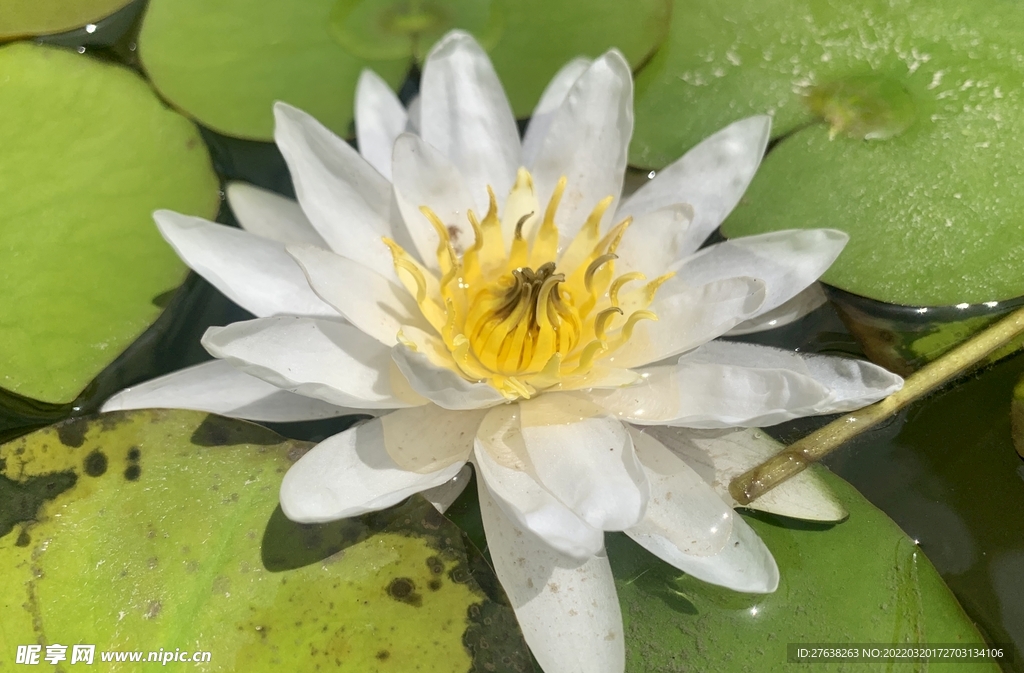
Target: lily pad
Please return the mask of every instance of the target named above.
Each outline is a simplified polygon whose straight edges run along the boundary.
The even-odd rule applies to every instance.
[[[130,3],[132,0],[76,0],[72,3],[65,0],[4,0],[0,10],[0,40],[20,37],[64,32],[103,19]]]
[[[350,136],[357,78],[363,68],[371,68],[396,88],[415,59],[422,59],[436,40],[453,27],[471,31],[489,51],[517,116],[528,117],[548,80],[568,61],[579,55],[596,56],[611,47],[618,47],[635,67],[640,65],[666,37],[671,0],[638,0],[629,4],[613,0],[594,0],[584,4],[574,0],[312,0],[300,3],[268,2],[264,0],[219,0],[215,12],[205,0],[150,0],[138,42],[142,63],[154,84],[166,98],[207,127],[226,135],[257,140],[272,140],[272,104],[279,99],[303,109],[341,136]]]
[[[923,3],[905,0],[846,3],[835,0],[731,0],[723,4],[706,0],[677,0],[671,38],[637,80],[637,131],[630,156],[639,164],[659,168],[723,124],[751,114],[774,113],[776,136],[785,138],[771,150],[740,205],[722,229],[728,237],[795,227],[837,227],[851,234],[851,242],[823,280],[850,292],[892,303],[931,306],[1000,301],[1024,294],[1024,237],[1019,236],[1024,193],[1015,187],[1024,177],[1024,92],[1020,88],[1024,65],[1014,55],[1024,20],[1024,9],[1011,2],[969,7],[951,0]]]
[[[267,2],[260,0],[218,0],[215,11],[207,0],[152,0],[146,10],[138,42],[142,65],[161,94],[204,125],[223,134],[257,140],[272,140],[273,127],[272,104],[279,99],[301,108],[341,135],[349,135],[357,77],[364,68],[372,68],[394,87],[404,78],[410,62],[409,56],[382,60],[360,57],[345,49],[332,34],[332,15],[338,0],[312,0],[301,2]]]
[[[927,67],[934,58],[962,51],[982,34],[989,37],[999,17],[986,17],[984,12],[971,12],[951,0],[917,4],[911,0],[869,0],[852,4],[835,0],[768,0],[762,3],[751,0],[675,0],[668,39],[636,78],[636,127],[629,157],[633,165],[659,169],[728,123],[749,115],[773,114],[773,134],[779,137],[816,118],[804,99],[817,87],[834,88],[839,79],[889,75],[897,85],[924,68],[928,73],[921,88],[929,86],[936,67]],[[999,50],[986,46],[971,53],[997,56]]]
[[[823,469],[818,472],[850,512],[849,520],[831,527],[796,522],[765,514],[745,517],[774,554],[782,575],[778,591],[767,596],[743,595],[703,584],[650,557],[623,535],[609,539],[609,547],[625,621],[630,663],[639,671],[668,671],[680,664],[687,669],[714,672],[792,670],[788,649],[789,643],[984,644],[983,638],[920,549],[893,522],[844,481]],[[993,662],[957,663],[957,671],[1000,671]],[[921,664],[906,662],[887,665],[886,671],[919,671]],[[853,670],[866,664],[837,664],[835,670]]]
[[[693,579],[657,559],[623,534],[607,534],[606,542],[624,618],[628,671],[733,673],[744,671],[792,671],[788,643],[982,644],[986,642],[921,550],[891,520],[844,481],[819,465],[812,468],[831,488],[850,517],[836,525],[803,522],[762,513],[743,515],[771,550],[780,568],[781,582],[777,592],[767,595],[740,594]],[[469,487],[448,514],[481,545],[484,539],[473,489]],[[999,666],[991,662],[959,663],[957,670],[999,672]],[[923,671],[917,664],[898,663],[884,670]],[[865,664],[844,663],[827,670],[860,670]]]
[[[6,295],[0,305],[0,387],[21,396],[51,404],[67,404],[161,314],[161,298],[182,283],[187,269],[161,237],[150,219],[153,209],[168,208],[205,217],[215,216],[219,203],[218,183],[195,125],[164,106],[137,73],[63,49],[19,42],[0,49],[0,109],[5,110],[0,132],[0,270]]]
[[[282,473],[309,447],[248,423],[183,411],[143,411],[109,414],[90,420],[79,419],[37,432],[0,447],[0,513],[0,563],[6,578],[0,591],[0,605],[5,613],[0,648],[12,653],[18,644],[95,644],[97,662],[104,650],[210,652],[209,671],[277,671],[303,661],[303,668],[360,672],[407,670],[453,671],[529,671],[532,667],[513,614],[482,558],[451,523],[420,498],[378,514],[324,525],[298,525],[286,520],[276,503]],[[112,670],[137,670],[132,664],[113,665]]]
[[[493,0],[399,0],[388,2],[377,0],[338,0],[331,12],[329,29],[333,37],[352,54],[374,60],[424,58],[430,46],[451,29],[457,26],[472,33],[485,45],[493,45],[502,28],[502,14]]]
[[[517,117],[524,118],[531,114],[544,88],[557,71],[574,57],[582,56],[596,57],[613,46],[620,50],[634,69],[641,67],[667,37],[672,7],[672,0],[587,0],[495,0],[502,10],[504,26],[500,39],[489,53]]]

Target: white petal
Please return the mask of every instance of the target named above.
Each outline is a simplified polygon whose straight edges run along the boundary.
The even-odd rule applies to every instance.
[[[358,515],[390,506],[415,493],[444,484],[460,471],[470,450],[478,417],[456,414],[440,415],[431,423],[423,424],[423,408],[396,411],[388,415],[359,425],[323,441],[302,457],[286,474],[281,486],[280,501],[285,514],[291,520],[303,523],[317,523]],[[392,454],[407,457],[417,451],[430,459],[422,464],[434,469],[420,472],[404,468]],[[400,444],[414,434],[417,438],[414,446],[392,446],[396,441]]]
[[[752,528],[741,517],[735,516],[729,539],[718,554],[707,556],[700,556],[678,553],[671,547],[653,544],[651,539],[636,541],[650,551],[675,567],[704,582],[726,587],[738,592],[763,594],[774,592],[778,587],[780,576],[778,567],[770,551]]]
[[[465,207],[475,206],[478,212],[486,209],[488,184],[493,187],[500,203],[511,189],[520,160],[520,143],[518,129],[511,108],[492,65],[486,54],[470,35],[461,31],[451,31],[434,46],[425,61],[420,92],[421,135],[425,141],[437,149],[455,165],[464,177],[474,201]]]
[[[788,369],[810,378],[828,390],[830,394],[826,400],[800,415],[829,413],[851,411],[879,400],[900,389],[903,384],[903,378],[865,360],[812,354],[803,354],[759,345],[724,341],[714,341],[680,358],[680,362],[724,364],[741,367],[768,369]]]
[[[556,218],[563,246],[574,237],[598,202],[608,196],[620,198],[627,159],[627,151],[633,128],[633,88],[631,72],[625,58],[613,49],[596,60],[575,82],[551,120],[549,128],[534,162],[527,166],[533,172],[539,203],[545,208],[559,179],[564,175],[568,181]],[[608,211],[614,212],[615,204]]]
[[[457,252],[461,253],[474,243],[474,233],[466,212],[473,209],[474,202],[458,169],[439,152],[414,134],[403,134],[395,141],[393,157],[393,174],[395,195],[404,223],[420,257],[428,268],[437,270],[438,234],[420,210],[420,206],[427,206],[444,222]],[[476,211],[478,217],[483,217],[483,213]]]
[[[769,425],[807,415],[816,405],[825,403],[829,398],[829,391],[810,377],[787,369],[765,369],[713,363],[685,362],[676,365],[656,366],[639,370],[644,379],[643,383],[623,389],[592,391],[589,398],[625,421],[642,425],[669,425],[698,428],[745,427]]]
[[[522,165],[527,166],[533,165],[543,142],[546,137],[555,114],[575,82],[589,68],[593,61],[586,58],[575,58],[560,69],[546,87],[533,111],[523,139],[522,148]]]
[[[860,360],[802,354],[750,344],[716,341],[704,345],[680,357],[677,364],[651,367],[640,370],[645,382],[627,389],[592,391],[590,398],[622,419],[641,425],[669,425],[695,428],[760,427],[810,415],[851,410],[884,397],[902,386],[901,378],[873,364]]]
[[[795,296],[770,311],[764,312],[748,320],[743,321],[727,333],[727,336],[736,336],[759,332],[784,326],[792,323],[804,317],[823,305],[828,301],[820,283],[814,283]]]
[[[640,375],[633,370],[622,368],[606,367],[600,364],[595,364],[585,375],[564,379],[559,383],[558,390],[564,392],[585,389],[616,388],[633,385],[640,381]]]
[[[288,251],[297,261],[315,292],[355,326],[387,346],[393,346],[397,341],[396,336],[403,325],[409,324],[429,327],[412,298],[405,289],[361,264],[327,251],[306,246],[289,246]]]
[[[573,558],[583,561],[601,552],[604,545],[604,533],[586,523],[537,483],[536,479],[526,471],[529,459],[520,430],[518,405],[503,405],[489,411],[478,430],[473,459],[479,473],[479,478],[485,481],[491,494],[504,512],[517,526],[533,533],[554,549]],[[507,466],[509,454],[523,464],[523,469]],[[495,456],[506,458],[500,462]]]
[[[234,323],[225,327],[210,327],[201,342],[212,355],[226,360],[242,371],[286,390],[322,400],[336,405],[364,409],[391,409],[425,404],[426,400],[393,383],[390,349],[354,327],[339,322],[293,317],[274,317]]]
[[[675,204],[637,217],[628,228],[617,249],[616,273],[640,271],[652,279],[664,273],[684,254],[683,247],[687,239],[687,233],[694,216],[693,208],[686,204]],[[743,273],[751,276],[755,274]]]
[[[638,430],[630,428],[636,452],[650,483],[651,495],[645,516],[641,522],[627,530],[631,538],[671,564],[675,556],[710,556],[721,551],[730,537],[735,516],[731,508],[702,477],[672,452],[654,438]]]
[[[431,503],[439,513],[444,514],[461,495],[472,478],[473,472],[467,463],[452,479],[439,486],[422,491],[420,495]]]
[[[305,244],[326,248],[327,244],[311,224],[296,201],[246,183],[232,182],[227,185],[226,194],[231,209],[242,228],[251,233],[285,244]]]
[[[624,346],[602,362],[617,367],[631,368],[658,361],[697,347],[723,334],[756,312],[764,300],[765,288],[763,281],[747,278],[735,278],[725,279],[697,287],[690,287],[673,278],[660,287],[650,308],[658,317],[658,321],[642,321],[638,323],[631,338]]]
[[[456,371],[457,365],[441,341],[426,331],[407,326],[402,329],[403,340],[414,345],[399,343],[392,349],[392,358],[413,390],[443,408],[454,410],[481,409],[506,402],[501,393],[485,382],[469,381]]]
[[[286,252],[282,244],[244,231],[166,210],[154,212],[154,218],[162,235],[188,265],[239,306],[258,316],[282,314],[337,317],[337,313],[311,290],[300,268]]]
[[[624,637],[621,613],[611,569],[605,554],[596,555],[584,562],[577,561],[552,549],[533,535],[517,527],[495,503],[484,481],[478,480],[481,513],[488,545],[496,574],[513,607],[527,643],[543,670],[555,673],[623,673],[625,665]]]
[[[407,113],[396,95],[384,80],[372,70],[363,70],[357,84],[355,102],[355,125],[359,151],[363,158],[387,179],[391,179],[391,158],[393,145],[398,136],[405,131],[408,121]]]
[[[630,435],[622,424],[588,401],[569,394],[549,393],[520,403],[522,436],[533,470],[540,484],[591,526],[599,530],[623,530],[636,524],[643,516],[649,494],[649,488],[645,474],[634,452]]]
[[[832,229],[811,229],[807,230],[787,230],[729,240],[708,247],[683,261],[674,269],[681,280],[692,285],[701,285],[719,279],[742,275],[760,279],[766,283],[766,298],[755,317],[776,308],[817,281],[841,253],[849,238],[845,232]]]
[[[454,460],[465,462],[471,453],[478,428],[487,410],[452,411],[428,404],[382,417],[384,437],[389,456],[403,469],[419,473],[434,472]]]
[[[314,227],[335,252],[358,261],[388,278],[393,273],[391,254],[380,238],[390,235],[391,185],[347,143],[339,138],[309,115],[284,103],[279,102],[274,105],[275,123],[275,140],[288,165],[300,205]]]
[[[689,464],[713,487],[720,497],[732,506],[739,506],[728,491],[729,483],[736,477],[781,451],[785,447],[757,429],[700,430],[685,428],[652,427],[643,429],[645,433],[655,437]],[[844,520],[848,513],[826,484],[811,470],[805,470],[743,507],[798,519],[827,522]]]
[[[623,203],[616,214],[617,219],[649,213],[671,204],[683,202],[691,204],[695,212],[695,218],[689,232],[684,254],[697,250],[711,232],[715,230],[736,205],[752,179],[764,153],[769,137],[771,118],[767,116],[756,116],[733,123],[703,141],[671,165],[656,174],[655,178],[643,186]]]
[[[312,420],[372,412],[332,405],[317,399],[295,394],[244,373],[223,360],[214,360],[196,365],[126,388],[109,398],[102,407],[103,412],[134,409],[156,408],[189,409],[208,412],[230,417],[265,422],[287,422]]]

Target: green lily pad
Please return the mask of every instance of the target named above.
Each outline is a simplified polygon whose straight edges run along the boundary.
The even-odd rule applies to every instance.
[[[836,525],[807,523],[761,513],[743,515],[775,556],[782,578],[777,592],[767,595],[741,594],[695,580],[654,557],[623,534],[607,534],[606,542],[624,618],[628,670],[655,673],[690,671],[733,673],[741,671],[792,671],[787,649],[789,643],[982,644],[984,639],[920,549],[892,521],[843,480],[822,467],[813,466],[850,514],[848,519]],[[448,514],[480,544],[484,541],[474,490],[470,486]],[[847,663],[821,670],[889,670],[908,673],[925,669],[915,664],[901,663],[878,669],[862,663]],[[984,662],[959,664],[955,670],[999,672],[998,664]]]
[[[1019,89],[1024,67],[1013,55],[1024,23],[1024,10],[1012,2],[969,7],[951,0],[921,4],[908,0],[844,3],[837,0],[728,1],[677,0],[671,38],[637,80],[637,126],[631,156],[640,165],[660,167],[726,123],[751,114],[773,113],[776,137],[785,137],[770,152],[741,204],[722,228],[726,236],[737,236],[795,227],[837,227],[851,234],[851,243],[823,280],[850,292],[892,303],[931,306],[1000,301],[1024,294],[1024,238],[1019,235],[1024,193],[1014,187],[1024,178],[1024,93]],[[825,117],[833,128],[815,123]]]
[[[332,15],[339,0],[311,0],[297,3],[267,2],[260,0],[221,0],[213,12],[207,0],[152,0],[146,10],[138,42],[141,61],[154,86],[169,100],[204,125],[223,134],[257,140],[271,140],[273,135],[272,105],[277,99],[301,108],[341,135],[350,135],[356,81],[363,68],[372,68],[395,87],[403,78],[411,61],[406,54],[386,61],[360,57],[345,49],[332,34]]]
[[[52,404],[67,404],[158,317],[162,309],[153,301],[179,286],[187,269],[161,237],[150,219],[153,209],[168,208],[205,217],[215,216],[219,203],[218,185],[205,148],[193,124],[165,107],[141,78],[130,70],[57,48],[18,42],[0,49],[0,108],[5,112],[0,134],[0,266],[5,296],[0,305],[0,387],[21,396]]]
[[[285,519],[276,502],[283,473],[308,447],[251,424],[193,412],[141,410],[70,421],[0,446],[0,563],[6,577],[0,592],[5,627],[0,630],[0,650],[14,652],[18,644],[93,644],[102,650],[210,652],[209,671],[276,671],[291,667],[360,672],[407,670],[453,671],[529,671],[531,663],[511,610],[482,558],[451,523],[420,497],[384,512],[325,525],[297,525]],[[112,665],[112,670],[138,670],[132,664]]]
[[[490,53],[517,116],[528,117],[548,81],[568,60],[581,55],[596,56],[612,46],[620,48],[635,67],[642,63],[666,36],[671,0],[640,0],[632,3],[598,0],[582,4],[575,0],[313,0],[296,4],[253,0],[220,0],[217,11],[210,11],[206,0],[150,0],[138,42],[142,62],[154,85],[165,97],[204,125],[229,136],[271,141],[273,132],[272,103],[280,99],[308,112],[340,136],[351,135],[355,86],[361,70],[370,67],[396,88],[414,60],[423,58],[436,40],[453,27],[471,31]]]
[[[980,644],[986,642],[922,552],[893,522],[844,481],[822,468],[819,472],[851,514],[847,521],[831,527],[800,523],[769,515],[745,516],[776,558],[782,576],[778,591],[767,596],[743,595],[701,583],[652,558],[623,535],[609,539],[609,549],[625,619],[629,661],[639,671],[668,671],[681,662],[688,669],[704,671],[791,671],[787,648],[789,643]],[[989,662],[959,663],[956,670],[999,672],[999,665]],[[908,671],[924,670],[919,663],[876,664],[885,670]],[[836,664],[834,670],[855,670],[871,664]]]
[[[636,127],[629,156],[633,165],[657,169],[666,165],[729,122],[755,114],[772,114],[774,136],[784,135],[816,118],[804,99],[817,87],[834,88],[837,79],[886,76],[899,87],[908,76],[928,70],[922,89],[929,85],[935,69],[931,60],[967,46],[983,28],[987,31],[995,21],[971,16],[978,25],[964,26],[964,7],[949,0],[932,3],[915,3],[911,0],[871,0],[848,4],[837,0],[769,0],[761,3],[750,0],[675,0],[668,39],[636,78]]]
[[[457,26],[472,33],[486,46],[492,46],[502,30],[502,16],[495,2],[488,0],[398,0],[390,3],[378,0],[338,0],[331,12],[329,29],[333,37],[353,55],[374,60],[424,58],[426,50],[449,30]]]
[[[640,67],[667,37],[672,9],[671,0],[633,0],[629,2],[613,0],[497,0],[504,16],[504,28],[490,55],[517,117],[524,118],[531,114],[544,88],[557,71],[569,61],[578,56],[596,57],[612,47],[619,49],[634,69]]]
[[[132,0],[76,0],[72,3],[65,0],[5,0],[0,9],[0,40],[29,36],[63,32],[98,21],[129,4]]]

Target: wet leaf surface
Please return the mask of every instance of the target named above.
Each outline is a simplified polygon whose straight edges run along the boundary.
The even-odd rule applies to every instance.
[[[851,243],[822,279],[844,290],[883,301],[914,306],[938,306],[1006,300],[1024,294],[1024,238],[1019,235],[1024,196],[1015,186],[1024,178],[1024,94],[1020,87],[1024,64],[1016,57],[1019,32],[1024,28],[1024,11],[1015,3],[972,5],[947,1],[926,3],[880,0],[850,4],[836,0],[746,1],[676,0],[670,39],[637,78],[637,129],[631,150],[631,162],[658,169],[728,122],[753,114],[772,114],[777,141],[737,209],[722,228],[728,237],[792,228],[836,227],[851,234]],[[865,82],[885,83],[871,95],[876,103],[865,102]],[[830,133],[824,116],[836,131],[842,125],[848,133]]]
[[[382,671],[530,671],[531,665],[512,613],[482,558],[455,527],[419,497],[381,513],[324,525],[298,525],[286,520],[276,503],[282,473],[310,445],[287,440],[259,426],[192,412],[140,411],[70,421],[0,446],[0,495],[4,505],[0,522],[0,562],[6,578],[0,591],[0,606],[5,612],[0,648],[13,652],[18,643],[96,644],[98,650],[211,651],[209,670],[276,671],[303,661],[303,670]],[[110,670],[135,670],[129,663]]]

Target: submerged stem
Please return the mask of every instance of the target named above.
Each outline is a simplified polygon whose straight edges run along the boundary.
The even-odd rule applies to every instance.
[[[821,459],[847,441],[891,416],[907,405],[975,366],[993,352],[1024,332],[1024,308],[1021,308],[906,378],[903,388],[877,403],[843,416],[791,445],[781,452],[733,479],[729,486],[730,493],[740,505],[746,505]]]

